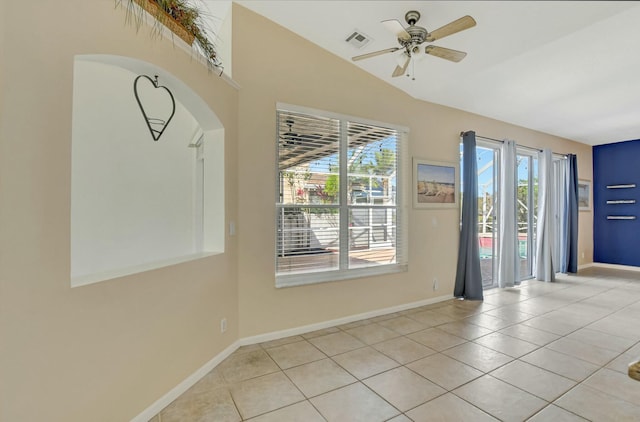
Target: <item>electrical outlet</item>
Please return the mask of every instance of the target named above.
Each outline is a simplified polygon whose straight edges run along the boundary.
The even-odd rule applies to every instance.
[[[220,321],[220,329],[221,333],[224,333],[227,329],[227,320],[226,318],[222,318]]]
[[[439,286],[438,284],[438,280],[439,279],[435,278],[433,280],[433,289],[434,291],[438,290]]]
[[[585,254],[583,251],[581,254],[581,258],[584,259],[585,258]]]

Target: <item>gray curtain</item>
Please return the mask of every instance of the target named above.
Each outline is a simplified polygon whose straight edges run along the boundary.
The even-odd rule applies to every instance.
[[[555,280],[555,273],[553,261],[553,249],[554,217],[552,211],[552,204],[554,195],[553,170],[552,153],[550,149],[544,149],[539,155],[539,179],[538,202],[538,209],[536,253],[536,270],[535,275],[537,280],[551,282]]]
[[[475,132],[470,131],[463,133],[463,181],[462,218],[454,296],[471,300],[483,300],[482,276],[480,267],[478,237],[478,212],[477,208],[478,198],[477,164],[476,151],[476,139]]]
[[[517,190],[518,184],[516,143],[512,140],[504,140],[501,150],[501,162],[500,166],[501,176],[500,190],[499,237],[498,282],[499,288],[511,287],[519,283],[519,265],[520,261],[517,220]]]
[[[575,154],[568,154],[567,158],[569,170],[567,212],[567,233],[566,256],[566,271],[570,273],[576,273],[578,264],[578,218],[579,214],[578,199],[577,159]]]
[[[567,253],[568,249],[567,245],[569,233],[568,224],[568,215],[569,165],[567,159],[553,160],[553,178],[554,188],[552,206],[552,214],[554,217],[553,244],[553,262],[558,263],[556,271],[566,273],[567,271]]]

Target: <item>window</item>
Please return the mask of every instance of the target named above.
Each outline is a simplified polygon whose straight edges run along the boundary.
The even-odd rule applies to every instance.
[[[349,117],[291,106],[277,105],[277,166],[276,231],[276,286],[281,287],[358,277],[406,270],[406,242],[403,192],[405,181],[402,171],[404,145],[406,141],[406,130],[391,125],[368,122]]]

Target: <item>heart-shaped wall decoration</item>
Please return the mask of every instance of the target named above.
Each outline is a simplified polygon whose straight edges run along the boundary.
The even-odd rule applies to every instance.
[[[175,101],[173,96],[169,89],[164,86],[158,86],[157,74],[154,80],[146,75],[139,75],[134,82],[134,91],[135,97],[148,127],[154,140],[157,141],[164,132],[175,113]],[[147,80],[152,86],[145,86],[146,82],[139,86],[140,82]]]

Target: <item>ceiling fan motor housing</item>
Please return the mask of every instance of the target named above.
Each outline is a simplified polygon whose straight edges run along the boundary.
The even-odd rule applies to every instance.
[[[422,27],[417,26],[413,25],[405,29],[411,35],[411,39],[407,41],[412,44],[420,44],[424,42],[428,33],[426,29]]]
[[[425,28],[415,25],[418,20],[419,20],[421,15],[418,11],[410,11],[405,14],[405,20],[410,26],[406,28],[406,32],[412,37],[408,40],[399,39],[400,44],[406,47],[407,45],[414,44],[412,45],[420,44],[424,42],[428,34],[428,32]]]

